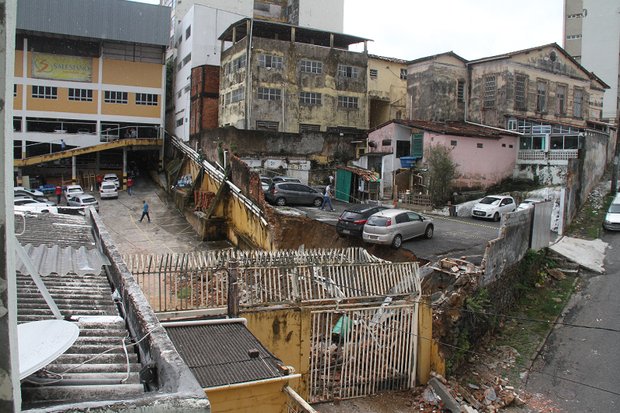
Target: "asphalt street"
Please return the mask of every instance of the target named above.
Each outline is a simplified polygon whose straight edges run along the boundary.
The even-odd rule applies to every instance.
[[[565,310],[564,323],[586,327],[557,326],[551,334],[540,356],[534,366],[527,385],[527,391],[534,393],[542,393],[566,412],[620,412],[620,358],[618,354],[620,347],[620,301],[618,297],[620,286],[620,233],[605,232],[601,239],[608,243],[604,266],[606,273],[583,272],[584,281]]]

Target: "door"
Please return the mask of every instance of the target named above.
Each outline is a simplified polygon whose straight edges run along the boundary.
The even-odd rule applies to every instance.
[[[412,238],[423,234],[425,230],[425,224],[420,215],[416,213],[412,212],[408,212],[407,214],[409,218],[409,225],[411,229],[410,236],[408,237]]]
[[[352,172],[342,169],[338,169],[336,175],[336,187],[334,188],[335,192],[335,198],[342,201],[349,202],[350,194],[351,190]]]

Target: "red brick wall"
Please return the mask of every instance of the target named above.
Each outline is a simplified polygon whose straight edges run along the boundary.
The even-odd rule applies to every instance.
[[[191,109],[190,114],[191,118],[190,129],[190,134],[194,134],[199,133],[203,130],[218,128],[219,96],[219,76],[220,70],[219,66],[213,66],[203,65],[192,69],[191,80]]]

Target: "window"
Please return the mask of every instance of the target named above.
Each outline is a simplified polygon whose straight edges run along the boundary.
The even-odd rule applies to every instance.
[[[17,91],[17,86],[18,85],[14,84],[14,89],[13,94],[15,99],[16,98],[18,94]]]
[[[183,65],[182,62],[179,62],[177,66],[177,72],[178,72],[182,69]]]
[[[483,148],[483,143],[477,143],[477,148]]]
[[[185,36],[186,41],[191,35],[191,25],[187,27],[185,35]]]
[[[112,91],[105,91],[104,94],[104,102],[106,103],[127,104],[128,102],[128,93],[126,92]]]
[[[33,84],[32,89],[32,98],[45,99],[57,99],[57,87],[34,86]]]
[[[187,65],[191,60],[191,53],[190,53],[184,57],[183,62],[183,66]]]
[[[411,143],[408,141],[396,141],[396,157],[398,158],[411,156]]]
[[[513,148],[513,145],[511,144],[510,143],[509,148]]]
[[[515,109],[522,110],[526,110],[526,83],[527,77],[522,75],[517,75],[515,82]]]
[[[397,111],[396,114],[396,119],[400,119],[398,120],[402,119],[402,111]]]
[[[559,150],[579,149],[579,136],[551,136],[550,139],[550,149]]]
[[[370,78],[373,79],[377,79],[378,75],[378,70],[376,69],[370,69]]]
[[[502,147],[504,147],[505,149],[506,145],[505,142],[504,144],[503,142]]]
[[[282,57],[278,56],[273,56],[269,55],[259,54],[259,67],[264,67],[268,68],[281,69],[282,67]]]
[[[358,97],[338,96],[338,107],[341,108],[348,108],[357,109],[358,107]]]
[[[259,87],[258,90],[258,99],[261,100],[280,101],[281,99],[281,89],[269,88]]]
[[[177,92],[177,97],[179,100],[182,96],[182,90],[179,90],[178,94]]]
[[[556,95],[557,107],[557,113],[562,116],[565,112],[566,87],[567,86],[558,86]]]
[[[457,102],[460,103],[465,103],[464,96],[465,81],[461,80],[458,80],[457,83]]]
[[[233,71],[235,72],[242,68],[244,68],[246,65],[246,56],[244,53],[243,55],[235,59],[234,58]]]
[[[182,117],[176,120],[176,126],[179,127],[183,125],[184,123],[184,118]]]
[[[136,102],[135,100],[136,105],[158,106],[158,95],[154,94],[152,94],[136,93]]]
[[[457,141],[455,140],[451,140],[451,146],[457,146]]]
[[[232,92],[232,100],[231,98],[232,103],[240,101],[244,99],[244,87],[241,87],[233,91]]]
[[[382,146],[391,146],[392,144],[392,140],[390,139],[383,139],[382,142]]]
[[[305,60],[301,60],[301,64],[300,68],[301,72],[310,73],[322,74],[322,62],[316,61]]]
[[[257,120],[256,123],[256,129],[258,130],[273,131],[278,131],[279,127],[279,122],[269,121],[263,121]]]
[[[540,150],[545,148],[545,136],[520,136],[520,150]]]
[[[356,67],[341,65],[339,65],[338,74],[339,76],[353,78],[358,78],[359,76],[359,69]]]
[[[184,94],[189,93],[191,88],[191,86],[192,85],[188,84],[184,87]]]
[[[484,78],[484,94],[483,109],[491,109],[495,107],[496,84],[495,80],[495,76],[488,76]]]
[[[407,69],[400,69],[400,79],[402,80],[406,80],[407,78]]]
[[[518,128],[518,124],[517,119],[513,118],[510,118],[508,119],[507,130],[516,131]]]
[[[85,89],[79,89],[69,88],[68,91],[68,100],[73,101],[81,101],[92,102],[93,100],[93,90]]]
[[[412,145],[411,156],[418,158],[416,159],[420,159],[423,157],[424,147],[424,138],[423,140],[424,134],[422,133],[413,133],[412,136]]]
[[[300,124],[299,127],[299,133],[308,132],[320,131],[320,125],[310,124]]]
[[[538,81],[537,84],[537,111],[542,112],[546,112],[546,107],[547,87],[547,83],[544,81]]]
[[[225,75],[232,73],[232,62],[229,62],[224,64],[223,68]]]
[[[575,89],[574,94],[574,111],[573,116],[577,118],[581,118],[582,106],[582,91],[578,89]]]
[[[570,19],[581,18],[583,17],[583,13],[578,13],[580,14],[576,14],[568,15],[567,18]]]
[[[229,93],[226,93],[225,98],[225,105],[229,105],[231,102],[231,92],[227,92]]]
[[[308,92],[300,92],[300,96],[299,101],[300,104],[304,104],[321,105],[322,103],[322,94],[320,93]]]
[[[581,39],[582,37],[582,35],[580,34],[578,35],[570,35],[565,38],[568,40]]]

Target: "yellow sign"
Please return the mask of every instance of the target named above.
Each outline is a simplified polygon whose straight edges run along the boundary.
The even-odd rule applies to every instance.
[[[64,80],[86,82],[92,82],[92,58],[75,57],[56,55],[50,55],[33,53],[32,76],[36,78]]]

